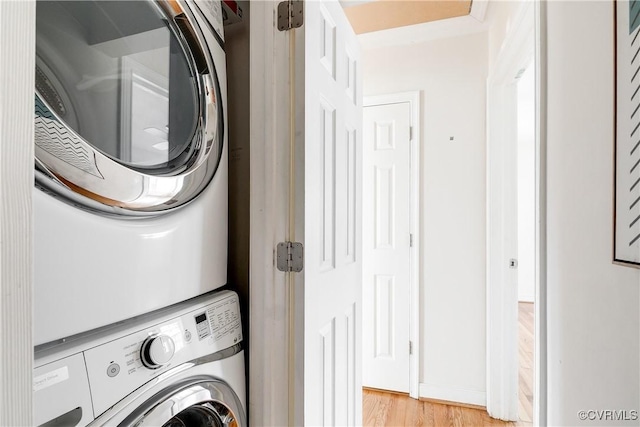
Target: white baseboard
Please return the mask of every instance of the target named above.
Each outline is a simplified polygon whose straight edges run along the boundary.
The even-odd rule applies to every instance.
[[[534,301],[534,295],[532,294],[519,294],[518,297],[518,301],[521,302],[526,302],[533,303]]]
[[[461,403],[482,406],[486,406],[486,392],[466,389],[442,386],[423,383],[420,383],[419,392],[420,398],[434,399],[439,400]]]

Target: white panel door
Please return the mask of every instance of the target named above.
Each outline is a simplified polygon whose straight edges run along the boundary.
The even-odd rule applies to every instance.
[[[363,239],[365,264],[363,282],[363,386],[401,392],[410,392],[409,340],[410,288],[410,135],[411,108],[409,102],[364,107],[363,141],[367,155],[364,174],[365,183],[364,214],[366,219]]]
[[[307,1],[305,5],[305,76],[304,223],[305,260],[304,279],[304,424],[311,426],[358,425],[362,423],[360,316],[361,312],[361,142],[362,110],[360,52],[358,41],[338,1]]]

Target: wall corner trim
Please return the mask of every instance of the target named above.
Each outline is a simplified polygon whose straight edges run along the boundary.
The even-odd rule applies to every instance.
[[[488,4],[488,0],[474,0],[471,5],[470,16],[477,20],[477,21],[481,23],[485,21],[486,13]]]

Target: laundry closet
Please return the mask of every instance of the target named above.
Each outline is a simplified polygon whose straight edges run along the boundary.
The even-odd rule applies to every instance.
[[[17,110],[11,122],[21,125],[12,140],[32,141],[34,102],[40,140],[34,150],[3,151],[3,159],[15,159],[14,194],[25,199],[26,213],[11,219],[22,235],[2,234],[21,242],[3,260],[4,271],[17,271],[26,283],[35,283],[33,295],[4,279],[1,286],[16,296],[8,305],[16,326],[2,326],[5,336],[16,340],[15,354],[2,355],[2,363],[15,368],[17,387],[3,387],[2,400],[11,389],[24,407],[4,414],[12,424],[35,422],[24,416],[34,383],[23,381],[34,366],[39,396],[70,396],[65,402],[36,397],[35,407],[49,408],[39,423],[94,419],[94,424],[113,420],[137,423],[143,410],[160,405],[182,389],[200,402],[173,423],[216,417],[228,425],[231,418],[244,426],[239,407],[263,424],[318,424],[324,413],[335,410],[337,422],[356,423],[361,405],[358,374],[360,314],[357,291],[360,267],[360,148],[361,73],[359,48],[337,1],[307,2],[303,27],[298,3],[283,11],[276,2],[240,2],[244,19],[221,34],[215,18],[217,1],[121,2],[150,9],[123,14],[99,2],[67,2],[57,6],[82,8],[91,3],[101,9],[49,12],[47,18],[67,14],[58,46],[67,49],[66,36],[83,41],[105,60],[105,66],[86,70],[69,83],[65,68],[31,50],[38,38],[52,39],[46,31],[28,30],[37,21],[35,4],[0,2],[0,20],[3,24],[1,50],[17,61],[6,68],[14,76],[30,75],[40,61],[40,100],[34,101],[34,81],[15,79],[13,87],[3,74],[0,83]],[[92,91],[111,100],[97,103],[110,111],[85,121],[91,98],[74,95],[75,91]],[[185,109],[176,110],[171,104],[180,62]],[[164,119],[147,122],[138,100],[152,101]],[[139,12],[157,21],[138,32],[125,28]],[[155,60],[136,50],[145,46],[162,51],[164,65],[154,69]],[[80,402],[79,394],[52,391],[87,389],[97,387],[96,400]],[[115,146],[85,144],[90,137],[117,139]],[[110,138],[96,129],[110,121],[118,123]],[[112,187],[105,178],[127,175],[131,180]],[[116,26],[109,36],[91,38],[104,26]],[[81,25],[87,15],[102,19],[101,25]],[[143,146],[130,145],[128,136],[142,134]],[[37,190],[32,188],[33,158],[37,158]],[[244,380],[247,359],[252,387],[247,393]],[[215,378],[199,378],[211,362]],[[89,373],[76,388],[70,381],[82,372]],[[350,379],[344,387],[332,387],[344,373]],[[165,415],[156,413],[147,421],[156,425]],[[34,341],[38,345],[35,365],[30,364]],[[30,162],[29,173],[22,169],[24,153]],[[248,339],[254,351],[245,356]],[[137,118],[125,112],[141,111]],[[35,264],[33,278],[27,267]],[[93,120],[98,126],[85,131]],[[42,216],[43,205],[51,214]],[[196,242],[195,254],[188,244]]]
[[[230,235],[230,217],[241,217],[229,203],[229,158],[233,148],[235,164],[242,156],[229,125],[230,111],[238,111],[237,100],[228,109],[228,66],[224,24],[242,23],[242,9],[235,1],[37,1],[35,41],[35,186],[33,190],[34,230],[34,327],[35,361],[33,379],[34,425],[230,425],[247,426],[245,351],[241,303],[248,293],[227,272],[236,262],[228,256],[230,248],[237,252],[236,235]]]

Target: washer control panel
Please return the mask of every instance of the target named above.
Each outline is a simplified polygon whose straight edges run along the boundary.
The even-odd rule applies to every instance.
[[[223,13],[221,1],[217,0],[202,0],[195,3],[207,20],[211,26],[217,33],[221,40],[224,40],[223,23]]]
[[[122,398],[160,374],[186,362],[221,351],[242,341],[242,332],[238,299],[234,292],[223,292],[221,296],[208,303],[199,304],[190,311],[151,325],[146,325],[144,329],[124,331],[113,339],[85,351],[84,353],[94,404],[94,412],[96,417],[106,410]]]

